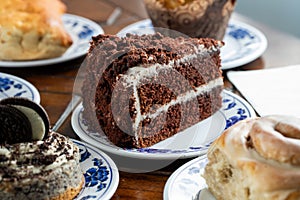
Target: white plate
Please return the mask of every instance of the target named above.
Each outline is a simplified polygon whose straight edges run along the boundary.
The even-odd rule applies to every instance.
[[[71,140],[79,147],[81,155],[80,165],[85,177],[85,184],[81,191],[75,199],[81,200],[84,199],[110,199],[113,195],[118,187],[119,181],[119,173],[117,168],[114,162],[104,153],[100,151],[95,149],[89,145],[76,140]]]
[[[205,179],[201,176],[208,161],[206,155],[199,157],[194,159],[188,162],[176,170],[169,178],[166,183],[164,188],[163,199],[166,200],[174,200],[178,199],[193,200],[215,200],[212,194],[208,191]],[[201,191],[198,195],[198,193],[201,189]]]
[[[214,141],[224,130],[238,121],[255,116],[255,113],[251,106],[243,99],[232,93],[224,90],[222,94],[223,98],[223,106],[219,111],[209,118],[165,140],[147,148],[135,149],[136,148],[128,149],[120,148],[111,143],[104,134],[89,132],[84,124],[84,120],[82,117],[83,108],[81,104],[73,111],[71,122],[75,133],[84,141],[91,144],[104,151],[114,155],[131,158],[147,159],[166,160],[199,156],[200,154],[205,154],[212,141]],[[198,133],[202,130],[201,134]]]
[[[69,48],[62,56],[55,58],[38,60],[26,61],[0,61],[0,67],[34,67],[38,66],[49,65],[63,62],[78,58],[86,54],[89,48],[90,44],[91,37],[100,34],[104,33],[104,32],[100,25],[90,20],[76,15],[68,14],[64,14],[62,18],[64,26],[65,26],[66,30],[70,35],[73,41],[73,43]]]
[[[37,89],[32,84],[25,80],[21,78],[8,74],[0,72],[0,99],[6,98],[9,97],[20,97],[27,98],[37,103],[40,103],[40,95]]]
[[[267,40],[264,34],[255,28],[249,25],[236,20],[231,19],[229,23],[223,40],[225,42],[225,46],[221,49],[222,67],[223,70],[234,68],[248,63],[254,60],[263,54],[267,47]],[[132,24],[122,29],[117,35],[123,36],[127,33],[141,34],[142,33],[153,33],[153,27],[150,19],[146,19]]]

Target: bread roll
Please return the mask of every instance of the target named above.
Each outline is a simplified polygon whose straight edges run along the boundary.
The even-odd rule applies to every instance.
[[[0,3],[0,60],[29,60],[51,58],[61,56],[72,43],[71,39],[64,29],[61,17],[65,13],[66,9],[65,5],[59,0],[1,0]]]
[[[208,158],[209,162],[205,169],[204,175],[209,189],[218,200],[300,200],[300,119],[289,116],[275,116],[269,116],[241,121],[228,129],[213,143],[208,152]]]

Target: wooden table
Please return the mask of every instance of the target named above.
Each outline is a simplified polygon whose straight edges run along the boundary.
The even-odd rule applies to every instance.
[[[80,58],[75,60],[50,66],[46,66],[29,68],[5,68],[1,67],[0,71],[18,76],[27,80],[37,87],[41,96],[41,103],[45,108],[49,115],[52,125],[55,123],[66,107],[72,97],[73,85],[76,75],[83,58]],[[114,34],[127,25],[148,17],[147,16],[141,0],[128,0],[124,1],[120,0],[64,0],[68,8],[68,12],[88,18],[100,24],[106,33]],[[276,67],[300,63],[300,39],[296,38],[292,36],[275,30],[265,25],[250,20],[234,13],[233,17],[241,21],[244,21],[258,28],[267,36],[268,42],[268,48],[262,56],[249,64],[233,69],[234,70],[246,70]],[[132,173],[120,172],[120,180],[118,188],[112,199],[138,199],[142,200],[147,199],[162,199],[164,186],[168,178],[173,171],[189,160],[178,160],[163,169],[148,173]],[[78,139],[70,125],[70,116],[59,130],[59,132],[68,136]],[[106,24],[107,19],[116,7],[120,7],[122,12],[118,19],[111,25]],[[225,87],[232,88],[231,84],[227,81],[225,75]]]

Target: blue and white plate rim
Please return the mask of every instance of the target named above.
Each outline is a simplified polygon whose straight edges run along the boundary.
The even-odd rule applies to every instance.
[[[95,22],[91,20],[77,15],[71,14],[64,14],[62,17],[63,23],[65,26],[66,30],[70,35],[73,41],[73,43],[69,48],[62,56],[54,58],[28,61],[0,61],[0,67],[18,68],[27,67],[35,67],[55,64],[72,60],[80,57],[86,54],[90,45],[91,37],[99,34],[103,34],[105,32],[100,25]],[[86,33],[85,37],[81,38],[77,35],[81,33]],[[76,49],[80,49],[79,51]]]
[[[126,149],[118,147],[103,140],[99,141],[93,137],[89,135],[87,129],[84,124],[82,119],[81,114],[83,110],[82,104],[79,104],[75,109],[72,115],[71,120],[71,124],[74,131],[79,137],[82,140],[110,154],[126,157],[132,158],[154,160],[162,160],[181,159],[193,157],[205,154],[213,140],[208,141],[204,144],[194,147],[190,147],[187,149],[182,150],[172,149],[159,149],[148,147],[150,148],[134,149]],[[222,94],[231,99],[227,102],[223,106],[218,112],[223,116],[227,127],[232,125],[237,122],[246,118],[254,117],[256,116],[255,112],[248,102],[242,98],[235,94],[229,91],[224,90]],[[214,139],[219,136],[222,132],[218,133],[214,133],[217,135]],[[234,115],[231,109],[234,109]]]
[[[75,199],[98,199],[96,200],[105,199],[109,199],[112,197],[116,190],[118,186],[119,182],[119,174],[118,169],[116,165],[112,159],[106,154],[100,150],[84,142],[78,140],[72,139],[71,139],[81,150],[83,146],[89,152],[91,157],[90,157],[85,160],[80,162],[81,168],[82,166],[83,173],[86,173],[88,169],[92,168],[93,166],[93,162],[92,158],[95,159],[93,158],[101,159],[102,163],[101,166],[102,170],[103,168],[107,169],[109,178],[103,182],[99,181],[98,181],[97,185],[93,185],[89,186],[84,185],[82,189]],[[97,191],[96,186],[99,184],[105,184],[105,186],[101,190]],[[80,154],[86,154],[86,152],[84,152]]]
[[[222,69],[225,70],[230,69],[241,66],[250,62],[256,59],[264,53],[267,48],[268,44],[267,38],[261,31],[254,27],[244,22],[242,22],[236,19],[230,19],[225,35],[224,40],[226,47],[221,48],[221,59],[223,54],[230,53],[229,50],[234,50],[235,53],[228,58],[222,59]],[[129,33],[134,30],[146,28],[152,28],[152,24],[150,19],[145,19],[140,21],[133,23],[127,26],[120,30],[118,34],[122,36],[126,33]],[[250,37],[241,38],[237,39],[229,35],[229,31],[232,29],[237,30],[242,30]],[[226,41],[229,38],[233,39],[238,45],[233,46],[229,46]]]
[[[197,196],[200,190],[201,191],[207,190],[207,186],[205,180],[201,175],[208,161],[206,155],[202,155],[189,161],[174,171],[168,179],[164,187],[163,196],[163,200],[172,200],[174,196],[178,197],[185,196],[186,199],[197,200]],[[212,195],[207,191],[209,194],[205,200],[216,200],[210,196]],[[180,189],[175,188],[180,185]]]
[[[1,78],[0,85],[0,99],[10,97],[20,97],[27,98],[37,103],[40,103],[40,94],[37,88],[32,84],[26,80],[23,79],[14,75],[9,74],[1,72],[0,73],[0,80]],[[5,85],[3,84],[4,79],[10,82]]]

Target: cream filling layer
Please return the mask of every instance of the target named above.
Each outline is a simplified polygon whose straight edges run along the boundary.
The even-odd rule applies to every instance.
[[[129,69],[126,74],[122,75],[119,80],[123,79],[122,80],[126,87],[133,87],[133,94],[135,99],[135,103],[134,105],[137,111],[135,120],[133,124],[133,129],[136,141],[138,144],[138,137],[137,133],[140,122],[147,118],[154,118],[160,114],[160,113],[165,112],[173,105],[183,103],[188,101],[203,93],[211,91],[214,88],[223,85],[223,78],[221,77],[211,81],[204,85],[202,85],[195,89],[191,87],[191,88],[188,92],[179,95],[176,99],[161,107],[154,113],[150,114],[150,113],[143,115],[141,114],[140,105],[140,100],[138,94],[138,88],[142,81],[140,81],[150,77],[154,77],[158,75],[159,71],[168,69],[174,70],[175,63],[183,63],[191,61],[192,59],[196,59],[201,53],[203,56],[207,56],[202,54],[209,54],[209,52],[216,51],[217,49],[216,47],[212,47],[209,49],[205,49],[203,45],[199,45],[194,54],[187,55],[181,58],[176,60],[172,60],[167,64],[153,64],[149,66],[145,67],[141,66],[137,66]],[[178,73],[182,77],[183,81],[187,81],[182,75]],[[154,59],[149,57],[148,59]]]
[[[152,119],[158,116],[162,113],[166,113],[170,107],[177,104],[181,104],[189,101],[206,92],[210,92],[211,90],[215,88],[223,85],[223,79],[224,78],[220,77],[216,79],[215,79],[204,85],[199,86],[196,90],[191,90],[185,93],[180,95],[175,99],[157,109],[155,113],[148,113],[143,115],[141,114],[140,105],[140,101],[138,96],[136,87],[134,88],[135,92],[134,93],[136,99],[137,105],[136,103],[137,114],[133,125],[135,136],[136,141],[138,144],[138,137],[137,132],[139,127],[140,121],[141,123],[144,119],[148,118]]]
[[[30,122],[32,129],[32,139],[35,140],[40,140],[44,138],[45,131],[45,127],[43,119],[40,116],[35,110],[24,106],[14,105],[14,107],[15,107],[24,113],[27,117]]]
[[[157,117],[160,113],[167,112],[168,109],[172,106],[183,103],[187,102],[192,99],[196,98],[197,96],[202,94],[206,92],[210,92],[212,89],[223,85],[223,78],[221,77],[216,79],[215,79],[204,85],[202,85],[197,88],[196,87],[196,91],[192,90],[180,95],[175,99],[169,102],[169,103],[162,106],[154,113],[152,114],[148,113],[150,114],[141,115],[140,121],[144,120],[146,118],[153,118]]]

